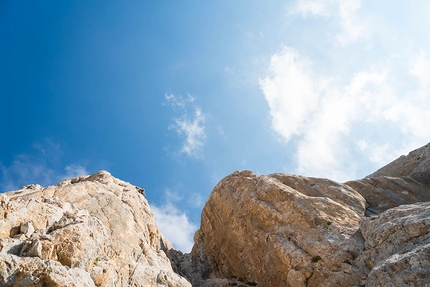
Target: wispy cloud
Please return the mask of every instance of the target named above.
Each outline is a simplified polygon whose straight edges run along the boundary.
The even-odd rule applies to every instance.
[[[180,108],[183,114],[179,117],[173,118],[174,123],[168,129],[176,131],[183,141],[180,153],[184,153],[189,156],[198,156],[204,145],[206,137],[205,126],[206,117],[201,108],[193,104],[194,98],[190,95],[185,99],[180,96],[176,96],[172,94],[166,94],[165,98],[168,104],[174,108]],[[188,110],[192,109],[192,114],[190,117]]]
[[[330,7],[332,6],[334,1],[326,0],[298,0],[292,4],[289,13],[293,14],[297,13],[302,15],[303,17],[307,17],[308,15],[315,16],[320,16],[329,17],[330,13],[329,8]]]
[[[85,166],[78,164],[69,164],[71,165],[67,165],[64,169],[65,169],[65,178],[69,178],[87,175],[90,173],[87,171]]]
[[[45,141],[32,144],[33,152],[23,153],[16,156],[10,165],[6,166],[0,162],[0,191],[8,191],[16,189],[29,184],[36,183],[45,186],[57,183],[57,182],[66,178],[84,175],[88,174],[85,166],[80,164],[69,164],[64,167],[61,163],[63,152],[60,145],[50,140],[45,140]]]
[[[191,119],[184,115],[183,117],[174,119],[175,123],[169,128],[177,130],[178,134],[184,137],[184,140],[181,152],[185,153],[188,155],[196,155],[196,152],[203,147],[205,137],[206,137],[204,125],[205,121],[205,117],[199,108],[196,108],[194,116]]]
[[[295,14],[300,14],[304,17],[312,16],[315,17],[321,17],[327,20],[334,20],[337,24],[338,30],[333,39],[339,44],[344,45],[364,39],[368,39],[371,32],[370,25],[366,20],[359,17],[357,13],[361,6],[362,0],[298,0],[291,5],[289,13],[290,15]]]
[[[315,73],[316,64],[301,55],[297,50],[287,47],[272,57],[267,77],[260,80],[260,85],[269,106],[273,129],[287,142],[293,139],[297,146],[296,160],[298,173],[315,176],[322,176],[342,180],[354,178],[359,162],[352,157],[353,147],[369,162],[380,163],[418,146],[429,140],[430,132],[426,125],[430,120],[430,98],[419,91],[427,88],[428,78],[421,72],[423,68],[414,64],[402,76],[409,73],[417,77],[420,83],[419,88],[405,91],[397,74],[393,73],[390,64],[370,67],[353,75],[349,80]],[[417,57],[421,59],[426,56],[421,53]],[[346,80],[347,84],[341,84]],[[397,142],[392,140],[397,138]]]
[[[194,208],[201,209],[205,203],[205,200],[202,195],[199,194],[194,192],[191,195],[187,201],[187,203],[190,207]]]
[[[51,183],[53,177],[54,171],[47,168],[45,160],[41,161],[32,155],[24,154],[20,154],[15,157],[12,163],[8,166],[0,165],[1,176],[0,191],[8,191],[12,190],[17,189],[22,186],[32,183],[37,183],[43,185]]]
[[[173,94],[167,94],[166,92],[165,97],[165,103],[172,107],[174,109],[178,108],[182,109],[186,109],[187,105],[194,102],[195,101],[194,97],[189,94],[188,94],[186,98],[184,98],[181,96],[176,96]]]

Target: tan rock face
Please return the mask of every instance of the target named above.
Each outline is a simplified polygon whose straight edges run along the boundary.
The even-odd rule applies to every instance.
[[[373,178],[383,176],[393,177],[397,177],[412,176],[420,173],[424,173],[428,174],[430,169],[430,144],[427,145],[412,151],[407,155],[402,155],[397,159],[383,167],[367,177],[368,178]]]
[[[357,233],[360,217],[364,216],[365,208],[365,198],[347,186],[323,179],[315,179],[277,174],[269,176],[258,176],[249,171],[235,173],[222,180],[214,189],[203,210],[201,226],[195,236],[195,245],[191,254],[196,262],[202,262],[200,269],[208,271],[195,284],[202,284],[202,279],[213,278],[242,278],[248,282],[255,282],[262,286],[348,286],[351,282],[358,283],[366,277],[363,271],[355,265],[354,260],[364,247],[360,237]]]
[[[168,249],[172,246],[160,235],[147,201],[137,188],[113,177],[108,173],[103,171],[91,176],[69,179],[44,189],[39,186],[30,186],[18,191],[0,195],[0,286],[191,286],[185,279],[173,272],[170,262],[162,249]]]
[[[381,212],[400,205],[421,202],[430,201],[430,194],[429,190],[430,180],[430,143],[416,150],[412,151],[407,155],[403,155],[396,160],[380,169],[374,173],[361,180],[350,181],[345,183],[364,196],[370,206],[368,214],[377,214]]]
[[[430,252],[430,205],[430,145],[426,145],[397,160],[364,179],[341,184],[328,180],[281,174],[258,176],[249,171],[236,172],[222,180],[214,189],[203,210],[200,229],[195,233],[195,244],[191,254],[192,264],[178,264],[186,275],[193,280],[195,286],[231,286],[237,278],[251,286],[359,286],[430,286]],[[420,204],[410,203],[425,202]]]
[[[430,202],[420,204],[406,205],[391,209],[383,213],[379,217],[367,218],[363,219],[360,225],[365,242],[366,251],[361,256],[371,270],[367,280],[366,286],[430,286]]]
[[[29,185],[20,190],[0,195],[0,286],[191,286],[185,277],[192,281],[194,286],[210,287],[241,286],[407,286],[430,286],[430,144],[399,158],[366,178],[341,184],[330,180],[282,174],[259,176],[249,171],[236,172],[223,179],[213,190],[202,212],[201,225],[194,238],[195,243],[191,254],[184,254],[173,249],[171,245],[159,232],[149,206],[140,189],[115,178],[103,171],[90,176],[65,180],[56,185],[45,188],[38,185]]]

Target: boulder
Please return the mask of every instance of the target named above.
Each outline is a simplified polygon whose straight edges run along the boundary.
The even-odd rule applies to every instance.
[[[263,176],[258,176],[250,171],[234,172],[216,185],[203,210],[200,229],[195,234],[195,244],[191,253],[194,268],[199,271],[188,276],[198,276],[192,280],[195,286],[206,285],[217,278],[225,278],[233,280],[239,278],[246,282],[261,286],[350,286],[364,281],[366,277],[362,264],[355,261],[364,248],[364,243],[359,231],[359,223],[365,212],[366,201],[360,194],[348,186],[328,180],[278,174]]]

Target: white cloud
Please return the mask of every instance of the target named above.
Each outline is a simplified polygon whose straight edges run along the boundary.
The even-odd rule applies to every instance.
[[[190,109],[188,106],[189,103],[193,103],[195,99],[190,95],[184,100],[182,97],[171,94],[165,96],[166,100],[174,107],[180,107],[184,114],[182,116],[173,119],[174,123],[168,127],[171,130],[175,130],[179,136],[183,138],[182,148],[180,152],[186,154],[190,156],[198,156],[199,153],[204,145],[205,137],[206,139],[205,126],[206,117],[203,113],[200,107],[196,107],[195,105],[192,105],[193,115],[190,117],[186,111]]]
[[[403,149],[406,151],[409,149],[413,149],[429,141],[430,137],[430,131],[428,123],[430,122],[430,60],[428,54],[421,49],[419,53],[411,56],[409,71],[409,73],[418,79],[418,84],[412,89],[405,91],[403,95],[396,98],[396,100],[391,100],[390,104],[383,112],[385,119],[395,123],[404,135],[410,139],[410,143],[404,145]]]
[[[174,119],[175,123],[171,128],[173,128],[177,131],[179,135],[185,136],[181,152],[185,153],[188,155],[196,155],[199,149],[203,147],[205,137],[206,137],[204,124],[205,122],[205,117],[199,108],[196,108],[194,117],[191,119],[187,118],[187,116],[182,116],[184,117]]]
[[[346,158],[347,150],[340,143],[342,138],[348,135],[350,128],[350,122],[355,113],[353,106],[349,99],[342,94],[334,90],[332,90],[327,93],[322,93],[323,97],[321,100],[319,109],[308,115],[310,121],[303,128],[303,135],[299,141],[297,154],[298,164],[297,172],[301,174],[311,174],[316,176],[345,179],[350,177],[353,172],[353,167],[345,168],[346,162],[341,159]]]
[[[384,143],[380,145],[377,144],[365,139],[359,139],[355,144],[362,154],[366,154],[369,160],[381,166],[385,165],[389,161],[393,160],[392,155],[393,151],[392,150],[392,146],[388,143]],[[398,151],[399,155],[402,151]]]
[[[395,123],[404,135],[411,139],[412,144],[409,144],[408,147],[413,148],[417,148],[417,147],[430,139],[430,131],[429,127],[430,119],[430,110],[428,110],[430,103],[429,99],[416,101],[409,99],[399,99],[398,101],[393,103],[384,113],[386,119]]]
[[[371,32],[370,25],[367,20],[359,17],[357,13],[361,6],[362,0],[297,0],[292,6],[289,13],[290,15],[295,14],[301,14],[303,18],[309,15],[316,17],[322,17],[327,20],[332,19],[337,23],[339,32],[334,37],[337,43],[344,45],[364,39],[368,39]]]
[[[393,89],[389,84],[389,75],[390,73],[387,68],[372,66],[367,70],[361,71],[353,75],[349,81],[348,85],[344,87],[335,87],[343,90],[344,97],[349,99],[348,100],[354,110],[355,120],[363,121],[371,125],[384,120],[383,114],[393,103],[398,102],[398,100]]]
[[[62,156],[63,152],[59,143],[56,143],[49,139],[46,139],[42,142],[37,142],[32,144],[32,148],[37,151],[45,158],[52,162],[58,162]]]
[[[172,243],[175,248],[180,250],[185,253],[189,253],[193,245],[193,237],[194,233],[197,229],[197,226],[190,222],[190,221],[185,213],[181,211],[171,203],[167,202],[166,204],[160,207],[151,204],[151,208],[154,214],[157,225],[164,236]]]
[[[296,160],[298,173],[306,175],[328,177],[342,181],[354,178],[360,161],[352,155],[354,147],[366,161],[381,164],[393,159],[393,155],[398,156],[400,151],[405,152],[424,144],[430,139],[430,130],[427,125],[430,120],[430,97],[421,90],[426,89],[427,81],[421,80],[425,74],[421,73],[421,67],[412,66],[411,70],[420,80],[421,86],[411,90],[402,90],[402,81],[391,70],[389,64],[384,67],[373,66],[357,73],[349,79],[340,79],[318,74],[316,70],[316,65],[300,55],[298,51],[290,48],[286,48],[272,57],[267,77],[260,80],[260,85],[270,109],[273,129],[287,142],[292,141],[297,144]]]
[[[336,35],[336,39],[340,44],[345,45],[359,40],[368,38],[370,30],[365,20],[358,17],[356,13],[361,6],[361,0],[341,0],[338,7],[339,15],[338,13],[339,24],[342,29],[340,33]]]
[[[281,134],[286,140],[290,139],[292,135],[302,133],[303,127],[308,119],[308,114],[316,110],[319,101],[318,84],[312,78],[310,63],[305,58],[301,57],[297,51],[291,48],[286,47],[283,51],[275,55],[271,58],[271,62],[269,70],[269,76],[259,82],[264,93],[269,106],[274,130]],[[290,97],[284,97],[287,93]]]
[[[330,15],[330,11],[328,10],[334,6],[335,2],[336,1],[328,0],[297,0],[292,6],[290,10],[290,14],[296,14],[294,13],[300,14],[304,17],[307,17],[309,14],[313,16],[322,16],[329,17]]]
[[[425,87],[430,86],[430,59],[429,59],[427,54],[421,49],[419,54],[411,61],[410,73],[416,77],[417,77],[421,85]]]

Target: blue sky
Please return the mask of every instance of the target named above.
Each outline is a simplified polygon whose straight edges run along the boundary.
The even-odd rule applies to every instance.
[[[190,251],[193,234],[199,224],[201,210],[214,185],[225,176],[236,170],[250,169],[259,174],[280,172],[332,178],[341,181],[363,177],[401,155],[430,141],[430,17],[430,4],[426,1],[302,0],[291,1],[103,1],[7,1],[0,2],[0,98],[0,191],[12,190],[29,183],[53,184],[64,178],[107,170],[117,177],[144,188],[162,232],[181,250]]]

